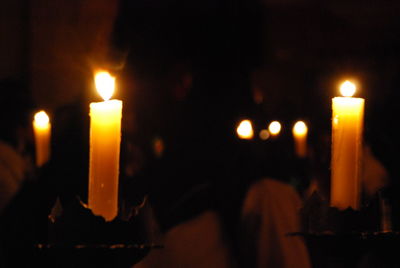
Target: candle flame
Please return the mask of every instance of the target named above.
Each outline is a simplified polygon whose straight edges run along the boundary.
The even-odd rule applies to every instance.
[[[239,137],[239,138],[244,139],[252,139],[254,134],[252,124],[250,120],[242,120],[237,128],[237,133]]]
[[[44,127],[45,126],[49,123],[49,118],[45,111],[38,111],[34,116],[34,120],[37,125],[40,126]]]
[[[340,89],[341,94],[346,97],[350,97],[353,96],[356,90],[356,85],[353,83],[347,80],[341,84]]]
[[[268,130],[266,129],[264,129],[260,131],[259,135],[260,139],[265,140],[267,140],[270,136],[270,134]]]
[[[308,129],[306,124],[302,121],[297,121],[294,126],[293,129],[293,134],[296,135],[303,135],[307,133]]]
[[[271,134],[276,136],[277,135],[280,133],[281,129],[282,128],[280,123],[277,121],[272,121],[269,125],[268,129],[270,133]]]
[[[104,71],[100,71],[102,72],[97,72],[95,76],[95,82],[96,88],[98,92],[105,101],[109,100],[112,96],[114,92],[115,88],[115,78],[111,76],[108,72]]]

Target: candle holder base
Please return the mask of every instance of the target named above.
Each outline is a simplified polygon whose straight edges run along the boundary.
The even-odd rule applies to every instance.
[[[52,244],[35,244],[34,251],[35,266],[42,267],[114,267],[130,267],[144,258],[152,249],[161,248],[161,246],[149,244],[78,244],[74,245]]]
[[[349,234],[367,232],[379,232],[381,227],[380,214],[380,210],[378,202],[373,201],[359,210],[355,210],[350,207],[344,210],[340,210],[334,207],[330,207],[328,202],[322,199],[317,192],[314,192],[304,205],[300,212],[302,228],[303,232],[313,234]]]
[[[57,217],[49,217],[48,238],[46,243],[39,243],[34,245],[34,253],[35,259],[38,265],[46,267],[130,267],[145,257],[151,249],[161,248],[163,246],[148,243],[143,235],[145,232],[141,223],[134,215],[127,220],[123,220],[118,217],[111,221],[106,222],[103,217],[94,215],[77,197],[75,200],[63,208],[62,213]]]
[[[382,200],[379,196],[357,211],[350,208],[342,210],[329,206],[329,203],[321,198],[317,192],[314,192],[312,196],[306,201],[301,211],[301,215],[302,231],[291,235],[300,235],[304,238],[309,251],[313,266],[314,268],[327,267],[400,267],[400,260],[396,259],[397,253],[393,251],[393,244],[397,249],[400,245],[400,233],[391,231],[386,228],[387,224],[382,223],[383,216],[380,204]],[[378,266],[359,266],[363,263],[374,263]],[[395,262],[399,266],[385,266],[384,263]]]

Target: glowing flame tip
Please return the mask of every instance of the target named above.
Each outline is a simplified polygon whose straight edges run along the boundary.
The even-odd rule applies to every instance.
[[[36,124],[43,126],[48,124],[49,122],[49,118],[45,111],[42,110],[42,111],[37,112],[34,116],[34,120]]]
[[[115,78],[105,71],[100,71],[95,74],[95,82],[96,88],[98,92],[105,101],[109,100],[112,96],[114,92],[115,88]]]
[[[237,132],[238,136],[242,139],[252,139],[254,134],[252,124],[250,120],[242,120],[237,128]]]
[[[308,129],[306,124],[302,121],[297,121],[294,126],[293,129],[293,133],[299,135],[303,135],[307,133]]]
[[[268,129],[270,133],[271,134],[276,136],[277,135],[280,133],[282,127],[280,123],[277,121],[272,121],[269,125]]]
[[[347,80],[341,84],[340,89],[341,94],[346,97],[352,97],[356,91],[356,85],[353,83]]]

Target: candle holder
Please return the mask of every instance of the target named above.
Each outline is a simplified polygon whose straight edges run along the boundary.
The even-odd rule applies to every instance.
[[[151,249],[161,248],[161,246],[150,243],[146,243],[144,227],[140,223],[135,216],[131,216],[128,220],[124,220],[118,217],[111,221],[106,222],[103,217],[94,215],[77,197],[70,203],[62,208],[62,213],[55,217],[53,215],[49,216],[48,229],[48,236],[47,243],[39,243],[35,245],[34,254],[37,265],[48,267],[115,267],[130,267],[145,257]]]
[[[396,253],[391,249],[395,243],[397,248],[400,244],[400,233],[392,231],[390,221],[390,216],[387,215],[387,209],[381,205],[384,203],[380,195],[366,204],[358,211],[349,208],[345,210],[340,210],[334,207],[330,207],[328,202],[322,199],[316,191],[306,202],[304,206],[301,210],[301,214],[302,231],[298,233],[293,233],[289,235],[298,235],[304,237],[314,267],[359,267],[360,263],[367,262],[376,262],[381,265],[389,260],[394,261],[400,266],[399,260],[395,260]]]

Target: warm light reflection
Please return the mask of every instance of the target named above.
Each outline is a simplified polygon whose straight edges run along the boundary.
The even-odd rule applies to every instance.
[[[154,153],[157,157],[161,157],[163,154],[165,147],[164,143],[162,139],[157,137],[157,138],[154,139],[153,143],[153,147]]]
[[[250,120],[242,120],[237,128],[237,133],[239,137],[239,138],[244,139],[252,139],[254,134],[252,124]]]
[[[302,136],[300,135],[305,135],[307,133],[308,129],[306,125],[303,121],[297,121],[294,126],[293,129],[293,134],[295,135]]]
[[[39,127],[47,127],[49,123],[49,118],[45,111],[38,111],[34,116],[35,125]]]
[[[268,130],[266,129],[264,129],[260,131],[259,135],[260,139],[265,140],[267,140],[270,136],[270,134]]]
[[[334,125],[338,125],[339,121],[338,115],[336,115],[333,119],[333,123]]]
[[[353,83],[347,80],[341,84],[340,89],[341,94],[345,97],[349,97],[353,96],[356,91],[356,85]]]
[[[271,135],[275,136],[279,134],[281,130],[281,125],[278,121],[274,121],[270,123],[268,129]]]
[[[95,78],[95,82],[96,88],[98,92],[105,101],[109,100],[112,96],[114,92],[115,88],[115,78],[111,76],[108,72],[104,71],[101,71],[96,73]]]

